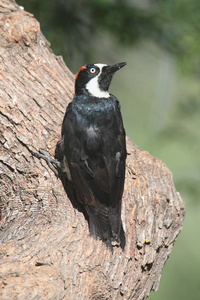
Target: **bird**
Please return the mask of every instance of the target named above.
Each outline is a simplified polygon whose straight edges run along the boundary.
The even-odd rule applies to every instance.
[[[61,139],[57,144],[54,163],[59,167],[62,173],[66,175],[67,179],[71,182],[76,198],[88,215],[90,231],[95,238],[101,238],[112,250],[114,245],[120,245],[123,250],[125,246],[125,235],[122,224],[121,217],[121,212],[122,198],[124,187],[126,159],[127,154],[126,147],[126,135],[122,118],[120,104],[117,98],[108,92],[113,75],[119,70],[127,64],[123,62],[112,65],[97,63],[84,65],[75,76],[75,93],[72,101],[67,106],[62,125],[61,134]]]

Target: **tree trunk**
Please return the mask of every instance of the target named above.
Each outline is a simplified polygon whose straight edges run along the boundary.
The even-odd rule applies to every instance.
[[[122,220],[126,238],[126,246],[124,252],[118,247],[114,247],[113,253],[99,240],[95,240],[89,234],[88,224],[82,213],[74,209],[65,192],[61,183],[44,161],[32,156],[32,151],[36,151],[40,148],[44,149],[53,157],[56,143],[60,138],[61,124],[67,104],[72,100],[74,86],[74,78],[61,57],[56,57],[50,49],[49,44],[40,31],[39,23],[12,0],[0,0],[0,222],[1,226],[0,237],[1,242],[0,275],[0,299],[145,299],[152,290],[158,289],[162,269],[182,228],[185,210],[180,195],[175,190],[171,173],[159,159],[152,157],[147,151],[142,151],[127,138],[128,153],[122,211]]]

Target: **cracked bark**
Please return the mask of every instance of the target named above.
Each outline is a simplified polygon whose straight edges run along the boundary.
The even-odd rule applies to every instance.
[[[59,139],[62,120],[67,104],[72,99],[74,79],[61,57],[56,57],[49,48],[49,44],[40,31],[39,23],[32,16],[10,0],[0,0],[0,223],[1,227],[0,236],[1,243],[0,250],[0,299],[145,299],[152,290],[158,289],[162,269],[182,228],[185,210],[180,195],[175,191],[172,175],[163,162],[153,157],[147,151],[142,151],[127,138],[128,152],[125,187],[123,199],[122,218],[127,241],[125,251],[115,247],[113,255],[100,240],[95,241],[89,234],[88,225],[82,214],[73,208],[60,182],[44,162],[32,156],[30,151],[36,151],[40,148],[45,149],[53,156],[56,143]]]

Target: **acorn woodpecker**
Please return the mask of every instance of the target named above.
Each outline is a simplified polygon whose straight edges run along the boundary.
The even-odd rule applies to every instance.
[[[121,221],[121,203],[124,186],[125,175],[126,147],[125,132],[122,119],[119,102],[116,97],[109,93],[108,90],[114,73],[127,64],[123,62],[111,66],[99,63],[86,65],[81,68],[75,77],[75,94],[73,100],[67,107],[62,126],[62,139],[57,145],[55,156],[60,163],[56,164],[71,182],[77,199],[85,209],[89,217],[90,229],[94,236],[98,236],[112,248],[113,241],[116,241],[123,249],[125,245],[125,236]]]

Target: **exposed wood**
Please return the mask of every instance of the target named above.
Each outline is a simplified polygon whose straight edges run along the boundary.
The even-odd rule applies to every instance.
[[[61,124],[66,107],[73,95],[74,78],[61,57],[56,57],[49,48],[49,44],[41,33],[39,24],[35,19],[12,1],[0,0],[0,210],[0,241],[0,299],[145,299],[152,290],[158,289],[162,269],[182,228],[185,210],[180,195],[175,190],[172,175],[163,162],[153,157],[147,151],[142,151],[127,138],[128,153],[125,188],[123,197],[122,218],[126,236],[126,245],[124,253],[119,247],[114,247],[114,254],[99,240],[95,240],[89,236],[88,224],[82,213],[73,208],[59,180],[43,161],[32,156],[31,151],[36,151],[40,148],[44,149],[53,156],[56,144],[60,137]]]

